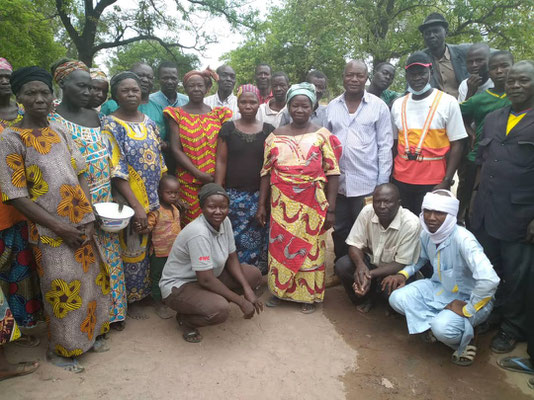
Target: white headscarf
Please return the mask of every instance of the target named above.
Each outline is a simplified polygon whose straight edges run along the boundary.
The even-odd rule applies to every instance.
[[[457,222],[457,217],[459,206],[459,202],[449,190],[440,189],[426,194],[423,200],[422,207],[422,211],[420,215],[420,220],[423,230],[429,234],[430,238],[434,244],[438,244],[442,242],[452,233],[456,226]],[[448,213],[447,214],[446,219],[437,231],[433,233],[430,232],[424,220],[424,209]],[[445,192],[450,196],[445,196],[436,194],[440,192]]]

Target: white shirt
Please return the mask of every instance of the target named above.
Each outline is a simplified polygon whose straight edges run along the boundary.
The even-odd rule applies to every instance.
[[[458,90],[458,102],[460,103],[466,100],[466,98],[468,90],[467,81],[469,79],[464,79],[460,84]],[[490,79],[489,78],[486,82],[479,86],[477,90],[476,94],[481,93],[489,89],[494,87],[494,82]]]
[[[280,126],[281,121],[282,117],[287,110],[287,106],[285,106],[279,111],[272,110],[269,106],[269,102],[267,103],[261,104],[256,115],[256,119],[262,122],[270,124],[277,128]]]
[[[236,120],[240,118],[239,110],[237,104],[237,98],[234,94],[230,94],[225,100],[221,100],[218,92],[213,95],[204,98],[204,103],[212,108],[219,107],[225,107],[229,108],[232,112],[232,116],[231,120]]]

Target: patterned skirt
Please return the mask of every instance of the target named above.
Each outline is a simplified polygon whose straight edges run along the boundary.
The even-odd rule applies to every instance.
[[[322,302],[324,298],[325,282],[325,267],[326,233],[323,227],[325,221],[327,204],[323,189],[313,182],[305,187],[294,187],[288,184],[284,185],[271,185],[271,217],[269,239],[269,252],[268,261],[269,265],[268,282],[269,289],[276,297],[286,300],[303,303]]]
[[[150,282],[150,264],[148,254],[149,235],[140,235],[133,231],[129,225],[119,233],[124,271],[125,282],[127,294],[127,301],[130,303],[142,300],[150,294],[151,283]]]
[[[185,212],[181,213],[181,224],[182,228],[195,219],[201,214],[201,210],[198,198],[198,192],[200,191],[201,185],[191,184],[187,183],[180,179],[179,197],[182,202],[188,206],[188,208]]]
[[[39,320],[43,320],[41,293],[39,286],[39,279],[37,275],[35,263],[31,247],[28,242],[28,227],[27,222],[22,221],[4,230],[0,231],[0,287],[4,293],[12,313],[19,327],[33,327]]]
[[[268,273],[267,272],[268,227],[262,227],[256,222],[255,217],[258,207],[259,195],[259,191],[253,192],[248,192],[231,189],[227,189],[230,199],[230,203],[229,218],[232,224],[236,245],[238,257],[240,262],[256,266],[264,274]]]
[[[21,334],[14,317],[9,307],[7,300],[4,295],[2,290],[0,288],[0,346],[15,340],[19,338]]]

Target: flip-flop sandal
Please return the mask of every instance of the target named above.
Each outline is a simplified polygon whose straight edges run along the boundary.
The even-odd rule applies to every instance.
[[[61,357],[51,352],[47,352],[46,358],[49,362],[58,367],[62,368],[67,371],[75,373],[81,373],[86,369],[78,363],[77,359],[71,358],[67,358]]]
[[[106,352],[110,350],[110,346],[107,343],[104,338],[100,337],[95,340],[95,342],[93,346],[90,350],[91,352],[100,353]]]
[[[277,307],[279,304],[280,306],[281,301],[280,299],[274,296],[273,296],[264,304],[268,307],[272,307],[270,308]]]
[[[502,368],[510,371],[524,373],[534,375],[534,369],[528,366],[525,362],[529,362],[530,360],[526,358],[518,357],[506,357],[496,361],[498,366]]]
[[[125,328],[125,321],[120,321],[113,323],[109,326],[113,329],[117,331],[123,331]]]
[[[188,332],[184,332],[182,336],[185,341],[189,343],[199,343],[201,342],[203,338],[198,329],[194,329],[194,330]]]
[[[169,319],[175,316],[175,311],[168,307],[168,306],[163,305],[159,305],[154,307],[155,309],[155,313],[162,319]]]
[[[35,361],[33,362],[20,362],[17,364],[15,364],[15,370],[12,375],[11,375],[0,377],[0,381],[16,377],[27,375],[32,373],[38,369],[40,365],[39,362]]]
[[[31,335],[22,335],[19,339],[13,342],[16,345],[20,347],[27,348],[31,348],[36,347],[40,345],[40,340],[38,337]]]
[[[527,386],[528,385],[530,389],[534,389],[534,378],[530,378],[527,382]]]
[[[305,303],[301,305],[301,310],[300,308],[301,313],[306,314],[310,314],[315,312],[316,311],[316,307],[315,304],[311,304]]]
[[[451,357],[451,361],[455,364],[461,366],[468,366],[472,365],[476,357],[477,347],[473,345],[467,345],[466,348],[462,354],[460,354],[456,350]]]

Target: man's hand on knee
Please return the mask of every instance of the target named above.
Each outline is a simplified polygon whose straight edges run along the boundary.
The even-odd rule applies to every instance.
[[[451,311],[460,316],[465,317],[464,313],[463,312],[463,308],[467,303],[464,301],[458,300],[456,299],[449,303],[445,308]]]
[[[381,285],[382,292],[388,293],[388,297],[395,290],[399,288],[404,287],[406,283],[406,278],[404,275],[400,274],[394,274],[396,275],[391,275],[384,278]]]

